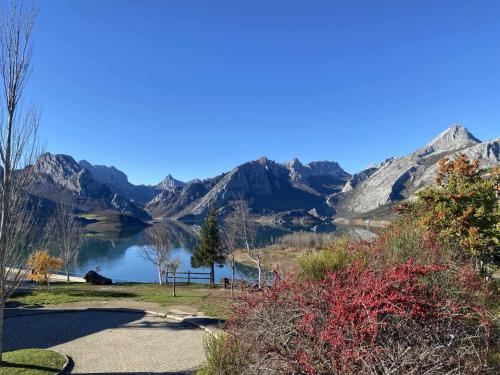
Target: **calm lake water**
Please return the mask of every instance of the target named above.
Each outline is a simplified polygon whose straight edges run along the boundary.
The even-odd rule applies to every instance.
[[[86,241],[71,271],[79,275],[83,275],[90,270],[98,270],[103,275],[111,278],[116,281],[158,282],[158,277],[156,267],[145,259],[141,252],[141,246],[144,242],[144,232],[128,237],[102,240],[92,239]],[[180,272],[207,272],[210,270],[203,268],[193,269],[190,264],[190,259],[196,243],[199,226],[190,226],[180,223],[169,222],[165,224],[175,239],[172,251],[172,256],[179,256],[182,262]],[[262,245],[270,244],[277,238],[287,233],[299,230],[310,230],[320,232],[336,232],[349,233],[356,236],[367,236],[366,229],[358,227],[336,226],[330,224],[309,228],[291,228],[261,227],[258,236],[258,242]],[[240,264],[236,269],[236,277],[250,280],[255,278],[255,270]],[[224,277],[231,277],[231,268],[227,265],[215,270],[216,281]],[[207,283],[207,280],[193,280],[193,282],[200,282]]]

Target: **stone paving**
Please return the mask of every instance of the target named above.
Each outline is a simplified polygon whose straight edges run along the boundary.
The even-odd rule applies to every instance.
[[[185,374],[203,364],[205,358],[203,346],[204,331],[186,323],[147,315],[139,311],[130,310],[116,311],[103,309],[99,310],[64,311],[56,310],[28,315],[10,316],[5,319],[5,351],[29,347],[54,349],[71,357],[75,363],[72,374],[170,374]]]

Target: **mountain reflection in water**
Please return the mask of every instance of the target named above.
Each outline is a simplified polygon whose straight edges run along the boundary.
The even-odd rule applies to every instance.
[[[122,238],[104,239],[88,239],[83,246],[77,259],[71,270],[75,274],[83,275],[90,270],[97,270],[104,275],[118,281],[157,282],[157,274],[156,267],[144,258],[141,251],[141,247],[145,242],[144,231],[132,236]],[[179,222],[167,221],[159,225],[165,225],[171,235],[173,245],[172,256],[179,256],[182,263],[180,272],[209,272],[207,268],[191,268],[190,259],[197,240],[200,226],[196,225],[188,225]],[[300,230],[309,230],[319,232],[335,232],[341,234],[347,234],[354,237],[367,239],[373,236],[366,228],[328,224],[323,224],[314,228],[294,227],[280,227],[260,226],[257,237],[257,243],[262,247],[270,244],[282,235]],[[256,273],[253,268],[237,263],[236,272],[236,278],[254,280]],[[216,268],[216,281],[224,277],[230,277],[231,269],[229,265]],[[208,282],[203,280],[193,280],[193,282]]]

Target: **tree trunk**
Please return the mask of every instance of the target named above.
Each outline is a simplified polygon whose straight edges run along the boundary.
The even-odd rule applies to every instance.
[[[3,165],[3,175],[2,190],[3,188],[0,227],[0,262],[2,281],[2,290],[0,290],[0,354],[0,365],[2,364],[3,342],[4,304],[5,303],[4,298],[7,298],[3,283],[6,281],[4,272],[5,272],[7,252],[7,239],[8,223],[10,219],[10,203],[11,179],[10,175],[11,171],[10,158],[11,149],[12,127],[14,113],[13,109],[9,105],[8,114],[8,122],[5,147],[5,155]]]
[[[215,277],[214,264],[212,263],[210,267],[210,287],[213,288],[215,287],[215,283],[214,281]]]
[[[159,284],[162,285],[162,279],[161,268],[162,267],[158,266],[158,270]]]
[[[173,297],[176,297],[176,277],[174,273],[173,278]]]
[[[65,268],[66,272],[67,284],[71,283],[70,282],[69,269],[68,265],[67,263]]]
[[[262,286],[262,277],[261,264],[261,260],[259,255],[258,260],[258,284],[259,290]]]
[[[0,296],[0,343],[0,368],[3,364],[2,356],[3,354],[3,338],[4,318],[4,303],[3,298],[4,297]]]
[[[231,279],[231,299],[234,299],[234,288],[235,270],[235,263],[234,254],[233,252],[231,263],[232,272]]]

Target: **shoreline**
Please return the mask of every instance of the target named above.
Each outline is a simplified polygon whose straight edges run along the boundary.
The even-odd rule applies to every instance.
[[[367,225],[366,220],[369,220],[369,226],[374,227],[380,228],[384,228],[390,225],[391,221],[390,220],[382,219],[371,219],[349,218],[342,218],[341,217],[333,219],[333,223],[341,225],[350,225],[361,226],[366,227]]]

